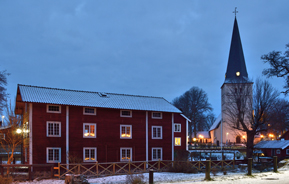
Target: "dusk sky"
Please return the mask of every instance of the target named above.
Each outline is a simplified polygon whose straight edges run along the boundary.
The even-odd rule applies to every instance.
[[[235,15],[232,13],[237,6],[237,17],[249,79],[254,79],[258,77],[265,78],[262,74],[262,70],[270,65],[263,63],[260,56],[274,50],[285,51],[285,46],[289,41],[289,0],[240,1],[234,0],[115,0],[63,1],[19,0],[0,0],[0,70],[6,70],[11,74],[8,78],[8,92],[13,102],[16,95],[17,84],[33,85],[47,87],[103,92],[117,93],[163,97],[170,102],[194,86],[202,88],[208,95],[216,116],[220,115],[221,103],[221,92],[220,88],[224,82]],[[285,80],[274,78],[269,80],[281,92]]]

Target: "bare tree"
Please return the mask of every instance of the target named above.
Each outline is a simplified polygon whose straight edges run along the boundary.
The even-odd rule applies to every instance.
[[[184,115],[188,117],[191,121],[189,124],[189,139],[191,140],[192,131],[194,131],[194,136],[196,136],[197,128],[199,123],[204,122],[204,117],[206,117],[206,113],[213,111],[211,105],[208,101],[208,99],[207,95],[204,90],[201,89],[197,87],[192,87],[192,88],[179,97],[178,97],[173,100],[173,104],[182,111]]]
[[[289,103],[287,100],[283,99],[276,99],[273,106],[272,107],[269,111],[268,116],[268,129],[272,131],[281,135],[287,131],[289,127]]]
[[[264,63],[268,63],[270,64],[270,68],[266,69],[263,70],[263,75],[265,75],[268,77],[277,76],[285,79],[285,83],[284,87],[285,91],[283,92],[286,96],[289,92],[289,44],[287,44],[285,48],[288,49],[284,52],[283,56],[281,51],[273,51],[269,53],[262,56],[261,57]]]
[[[20,130],[22,130],[22,117],[17,115],[15,115],[14,110],[10,102],[10,105],[7,105],[6,108],[6,114],[8,115],[6,118],[7,121],[4,121],[2,126],[0,130],[1,139],[0,140],[1,147],[4,149],[8,156],[8,159],[7,164],[11,164],[13,160],[14,154],[17,147],[21,146],[23,142],[23,138],[21,132],[17,132]],[[19,129],[18,131],[16,130]]]
[[[6,99],[8,95],[6,92],[7,88],[6,90],[7,81],[7,77],[9,74],[5,69],[4,71],[0,71],[0,111],[1,113],[4,109],[4,107],[6,103]]]
[[[254,137],[260,132],[267,130],[268,114],[273,105],[275,100],[279,94],[272,86],[268,81],[264,81],[257,79],[254,86],[252,91],[252,86],[247,83],[241,83],[233,85],[228,91],[227,98],[228,96],[226,107],[224,110],[224,114],[228,117],[228,124],[231,129],[239,131],[246,132],[247,138],[247,144],[246,142],[247,150],[247,158],[251,158],[253,153]]]

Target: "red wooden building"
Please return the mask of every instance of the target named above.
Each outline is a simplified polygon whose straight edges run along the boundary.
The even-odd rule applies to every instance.
[[[168,160],[173,160],[175,150],[186,150],[188,145],[187,141],[188,119],[180,113],[182,112],[163,98],[159,97],[142,96],[70,90],[23,85],[18,85],[15,112],[23,115],[25,132],[29,132],[27,136],[29,140],[23,149],[24,163],[34,164],[53,163],[59,162],[64,163],[69,163],[69,157],[79,158],[84,162],[106,162],[133,161]]]
[[[261,149],[265,156],[270,157],[274,156],[278,156],[278,158],[282,158],[289,157],[289,140],[277,140],[273,141],[262,141],[258,143],[253,147],[256,149]]]

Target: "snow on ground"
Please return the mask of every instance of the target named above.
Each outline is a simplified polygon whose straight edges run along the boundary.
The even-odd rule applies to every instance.
[[[279,173],[269,172],[257,173],[253,173],[253,176],[246,176],[246,172],[242,172],[238,170],[236,173],[230,172],[226,175],[223,175],[223,173],[217,173],[217,176],[213,176],[213,174],[211,174],[212,181],[204,181],[205,173],[195,174],[173,173],[164,172],[162,173],[154,173],[154,182],[159,184],[164,183],[172,183],[177,184],[175,183],[186,184],[200,184],[211,183],[215,184],[219,183],[224,184],[277,184],[275,183],[282,184],[289,184],[288,176],[289,178],[289,165],[285,165],[284,167],[278,169]],[[88,180],[92,184],[111,184],[115,183],[116,184],[125,183],[126,179],[126,175],[122,175],[118,176],[113,176],[91,179]],[[53,180],[49,179],[51,180],[47,180],[28,182],[21,182],[18,184],[63,184],[65,180]],[[144,173],[144,180],[148,183],[148,173]]]

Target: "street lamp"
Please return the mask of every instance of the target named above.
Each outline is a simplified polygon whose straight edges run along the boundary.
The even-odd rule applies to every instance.
[[[3,122],[5,117],[6,116],[2,115],[2,125],[0,126],[3,126]]]

